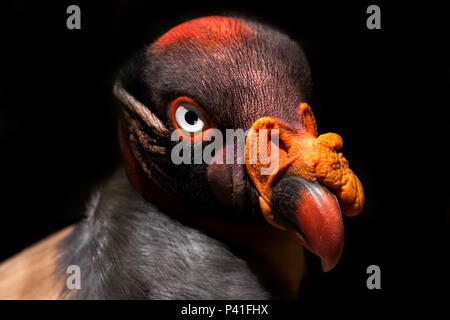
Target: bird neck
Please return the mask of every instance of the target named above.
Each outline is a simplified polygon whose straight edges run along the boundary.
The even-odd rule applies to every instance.
[[[291,234],[274,228],[267,224],[255,222],[243,222],[236,219],[227,219],[215,216],[209,216],[198,214],[188,214],[181,220],[194,227],[201,230],[230,245],[243,249],[242,253],[249,265],[268,287],[274,291],[275,295],[281,298],[296,298],[298,295],[299,286],[305,270],[304,252],[302,247]]]

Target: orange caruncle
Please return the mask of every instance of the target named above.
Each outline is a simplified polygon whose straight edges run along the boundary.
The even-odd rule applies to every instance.
[[[328,133],[317,136],[316,123],[314,116],[310,108],[306,103],[302,103],[299,108],[299,114],[302,120],[302,128],[294,128],[271,117],[260,118],[253,123],[246,145],[246,166],[250,177],[266,202],[270,205],[271,189],[273,184],[280,174],[300,176],[310,181],[317,181],[331,190],[336,196],[340,204],[343,214],[347,216],[353,216],[360,213],[364,205],[364,192],[361,182],[349,167],[349,163],[342,154],[337,152],[343,145],[342,139],[338,134]],[[261,163],[253,164],[249,162],[248,156],[252,148],[254,153],[259,143],[251,143],[252,139],[258,142],[260,129],[271,130],[277,129],[279,131],[280,149],[278,160],[279,164],[276,170],[269,176],[265,176],[260,173],[260,168],[264,167]]]

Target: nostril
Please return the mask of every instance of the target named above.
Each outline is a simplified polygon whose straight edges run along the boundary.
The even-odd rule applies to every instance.
[[[284,141],[280,139],[279,142],[278,147],[279,145],[280,152],[284,152],[284,153],[288,154],[288,148],[284,142]]]

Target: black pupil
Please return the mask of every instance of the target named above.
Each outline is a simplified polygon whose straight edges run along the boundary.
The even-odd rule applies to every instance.
[[[193,125],[198,121],[198,117],[196,113],[192,111],[188,111],[185,115],[185,120],[189,125]]]

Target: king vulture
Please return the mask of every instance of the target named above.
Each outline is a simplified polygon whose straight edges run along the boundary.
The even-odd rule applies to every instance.
[[[310,68],[301,47],[284,34],[264,25],[238,18],[211,16],[191,20],[176,26],[136,54],[120,72],[113,91],[121,105],[119,137],[124,164],[91,198],[83,221],[66,228],[0,264],[0,298],[7,299],[251,299],[296,298],[304,271],[303,247],[318,256],[324,271],[329,271],[338,263],[343,247],[343,215],[354,216],[362,210],[364,201],[363,188],[341,152],[342,138],[334,132],[318,135],[314,115],[307,102],[310,85]],[[199,147],[203,152],[212,141],[209,133],[221,131],[224,138],[229,129],[245,131],[243,148],[245,156],[238,161],[238,141],[233,137],[212,153],[210,163],[173,161],[174,149],[182,142],[189,145],[180,154]],[[263,141],[279,156],[278,165],[267,175],[261,169],[268,167],[261,160],[251,161],[251,154],[256,154]],[[78,266],[80,288],[68,288],[69,266]],[[267,132],[277,132],[278,144],[268,138]],[[235,154],[233,161],[225,161],[225,154]],[[180,139],[172,139],[175,132]],[[194,158],[194,152],[186,157]]]

